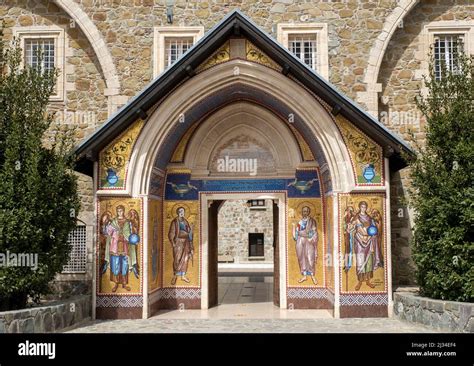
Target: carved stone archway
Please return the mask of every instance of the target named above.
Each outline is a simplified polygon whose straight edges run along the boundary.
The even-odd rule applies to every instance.
[[[193,177],[204,177],[209,176],[211,168],[209,164],[219,153],[218,149],[222,149],[228,144],[243,136],[253,140],[252,142],[266,151],[274,167],[273,171],[264,173],[269,177],[286,176],[294,174],[295,170],[302,162],[300,151],[297,142],[291,138],[291,132],[277,116],[261,106],[247,102],[237,102],[226,106],[210,116],[198,129],[189,143],[184,161],[184,165],[192,170]],[[259,170],[259,175],[263,174]]]
[[[164,147],[169,150],[167,138],[179,122],[181,116],[185,116],[192,106],[233,84],[239,84],[260,90],[285,104],[293,114],[300,117],[308,131],[313,135],[321,150],[320,154],[324,155],[330,172],[333,192],[351,191],[355,186],[349,154],[337,127],[329,113],[310,93],[295,82],[278,72],[257,64],[241,60],[235,60],[216,66],[210,70],[202,72],[188,81],[184,87],[179,88],[160,104],[160,112],[151,115],[138,140],[130,161],[128,179],[126,186],[131,195],[137,196],[147,194],[152,171],[160,151]],[[238,65],[240,74],[234,76],[234,69]],[[174,135],[172,141],[177,141]]]
[[[358,100],[366,105],[369,113],[376,117],[378,114],[378,96],[382,89],[382,85],[377,82],[382,61],[389,43],[398,26],[403,26],[403,20],[419,2],[419,0],[401,0],[390,15],[385,20],[383,28],[375,42],[369,53],[369,58],[364,80],[367,86],[367,92],[358,92]]]
[[[64,10],[79,27],[82,31],[90,43],[93,49],[101,68],[107,88],[103,91],[108,98],[108,103],[109,115],[113,114],[119,105],[123,104],[127,98],[120,97],[120,82],[114,61],[108,47],[105,42],[100,32],[94,23],[83,9],[77,3],[72,0],[54,0],[54,3]]]

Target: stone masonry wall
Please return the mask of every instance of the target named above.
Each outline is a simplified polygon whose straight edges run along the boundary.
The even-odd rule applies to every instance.
[[[273,263],[273,210],[271,201],[266,200],[266,210],[258,209],[253,209],[248,206],[246,200],[228,200],[223,203],[218,214],[218,223],[219,227],[218,234],[218,256],[230,256],[234,258],[234,263],[243,263],[247,262],[258,263],[265,262]],[[249,233],[264,233],[264,249],[265,261],[249,260]]]
[[[367,56],[376,38],[383,27],[383,21],[397,4],[397,0],[349,0],[345,1],[289,0],[176,0],[173,10],[174,14],[174,25],[204,26],[206,32],[220,21],[226,14],[237,8],[246,14],[259,26],[276,38],[276,24],[286,22],[321,22],[328,23],[330,80],[349,96],[355,98],[357,92],[365,91],[363,76],[367,63]],[[167,25],[166,16],[166,0],[102,0],[100,7],[94,0],[76,0],[94,22],[105,39],[115,61],[122,85],[122,94],[131,97],[138,93],[152,78],[152,63],[153,27]]]
[[[0,333],[44,333],[57,332],[91,318],[91,300],[90,296],[85,295],[72,298],[65,301],[53,303],[48,305],[13,311],[0,312]]]
[[[421,297],[415,293],[407,292],[395,292],[394,297],[394,315],[402,320],[415,323],[420,323],[438,330],[456,332],[474,333],[474,304],[449,301],[437,300]]]
[[[389,128],[409,142],[411,141],[410,131],[421,145],[425,138],[424,130],[426,122],[415,105],[415,99],[424,85],[422,76],[427,74],[424,64],[428,60],[426,38],[423,32],[425,26],[431,22],[444,21],[462,21],[474,19],[474,3],[467,1],[441,1],[432,0],[420,2],[406,17],[401,25],[395,32],[388,46],[381,65],[378,82],[382,84],[382,91],[379,106],[379,120]],[[392,262],[394,285],[403,285],[414,284],[414,276],[415,266],[411,258],[410,240],[412,236],[411,230],[410,213],[407,209],[408,187],[409,189],[408,170],[404,169],[393,176],[391,183],[392,251]]]

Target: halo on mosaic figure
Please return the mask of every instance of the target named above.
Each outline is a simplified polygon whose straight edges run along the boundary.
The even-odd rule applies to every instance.
[[[188,204],[181,202],[177,202],[177,203],[173,205],[170,212],[169,213],[171,216],[173,218],[177,216],[177,210],[181,207],[185,209],[185,216],[188,220],[191,223],[195,223],[196,219],[196,212],[194,212]]]
[[[308,201],[303,201],[297,205],[295,213],[296,216],[294,217],[296,218],[301,214],[303,207],[307,207],[306,206],[310,208],[310,215],[314,215],[317,212],[316,207],[314,204]]]

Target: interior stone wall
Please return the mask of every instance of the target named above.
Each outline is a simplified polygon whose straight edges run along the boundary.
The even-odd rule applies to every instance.
[[[257,209],[248,207],[246,200],[229,200],[224,202],[220,208],[218,215],[218,255],[222,261],[232,258],[234,263],[273,263],[273,210],[271,200],[266,200],[266,205],[264,209]],[[264,233],[264,260],[257,260],[249,258],[249,233]]]

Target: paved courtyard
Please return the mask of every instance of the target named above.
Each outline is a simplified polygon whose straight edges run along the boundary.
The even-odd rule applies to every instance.
[[[347,319],[334,319],[330,311],[324,310],[296,310],[280,309],[272,304],[273,278],[262,274],[254,274],[249,277],[241,276],[236,277],[228,276],[219,277],[218,306],[207,310],[161,311],[149,319],[127,320],[92,321],[68,332],[78,333],[373,333],[431,333],[436,331],[430,328],[401,321],[393,318]]]
[[[69,331],[75,333],[432,333],[437,332],[424,326],[405,323],[395,319],[166,319],[154,317],[146,320],[127,320],[97,321]]]

